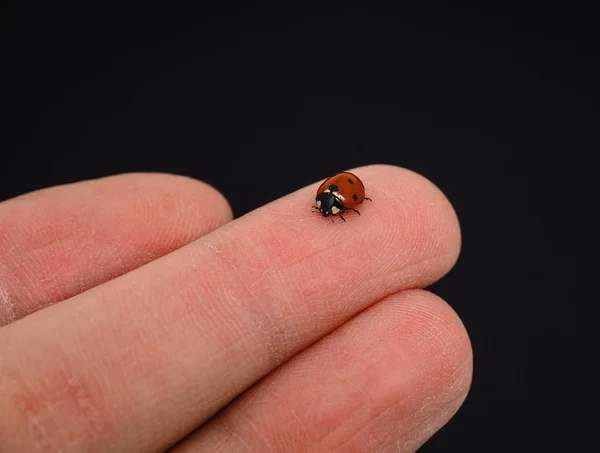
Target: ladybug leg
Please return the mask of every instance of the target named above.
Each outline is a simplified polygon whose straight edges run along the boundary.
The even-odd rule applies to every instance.
[[[361,201],[361,205],[364,201],[364,200],[368,200],[371,201],[373,200],[367,197],[366,197]]]
[[[346,221],[343,216],[342,214],[345,213],[345,210],[343,210],[339,212],[339,215],[342,221],[343,220],[345,223]]]
[[[353,208],[348,208],[354,211],[355,212],[360,215],[360,212],[357,210]]]

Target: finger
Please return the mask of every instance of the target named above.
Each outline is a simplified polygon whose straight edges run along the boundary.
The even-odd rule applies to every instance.
[[[466,397],[470,385],[472,372],[472,353],[467,333],[455,312],[437,296],[422,290],[408,290],[384,299],[278,369],[239,398],[198,432],[173,449],[171,453],[234,452],[321,452],[326,451],[398,453],[415,451],[455,413]]]
[[[15,345],[0,352],[8,376],[0,385],[25,404],[10,403],[8,423],[0,424],[0,440],[5,429],[18,439],[36,439],[24,431],[33,416],[54,444],[78,450],[77,439],[88,439],[88,451],[102,450],[109,442],[113,451],[159,451],[186,435],[259,378],[381,298],[403,289],[425,286],[441,277],[451,268],[459,253],[460,237],[457,219],[448,201],[434,185],[416,173],[390,166],[371,166],[356,170],[364,181],[373,203],[364,207],[361,216],[347,216],[347,223],[332,223],[310,211],[318,182],[230,223],[195,242],[115,280],[0,329],[0,343]],[[86,417],[82,417],[79,396],[85,394]],[[65,388],[65,377],[73,384]]]
[[[190,242],[232,219],[231,209],[221,194],[207,184],[184,177],[161,174],[128,174],[66,185],[38,191],[0,203],[0,327],[51,304],[65,299],[129,271]]]

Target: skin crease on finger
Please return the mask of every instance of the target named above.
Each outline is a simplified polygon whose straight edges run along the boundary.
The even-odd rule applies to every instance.
[[[346,223],[333,223],[310,211],[318,183],[304,188],[255,211],[178,250],[103,285],[31,315],[0,329],[0,386],[6,389],[8,407],[0,408],[0,445],[8,452],[25,452],[25,442],[60,446],[64,453],[79,452],[84,442],[88,451],[159,452],[186,436],[253,383],[378,300],[404,289],[423,287],[442,277],[453,265],[460,250],[460,232],[455,213],[444,195],[424,177],[397,167],[378,165],[356,169],[374,203],[362,207],[362,215],[348,216]]]
[[[200,430],[168,453],[262,452],[267,453],[291,452],[388,453],[413,452],[453,415],[465,399],[472,378],[472,352],[468,336],[458,316],[443,300],[423,290],[407,290],[380,301],[272,373],[241,396]]]
[[[136,173],[119,175],[40,190],[0,203],[0,327],[53,303],[66,299],[145,264],[190,242],[231,220],[232,212],[225,198],[209,185],[186,177],[152,173]]]

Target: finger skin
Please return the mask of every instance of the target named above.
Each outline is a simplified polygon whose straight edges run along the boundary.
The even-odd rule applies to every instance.
[[[261,208],[176,251],[103,285],[0,329],[0,365],[5,369],[0,385],[7,390],[9,406],[0,411],[0,439],[7,439],[6,432],[13,433],[4,450],[24,452],[34,443],[47,442],[61,446],[64,452],[79,451],[83,438],[88,451],[152,452],[162,450],[185,436],[257,380],[376,301],[401,290],[426,286],[444,275],[453,266],[460,249],[460,232],[455,214],[445,196],[425,178],[397,167],[376,165],[353,170],[363,179],[373,203],[362,208],[362,215],[348,216],[346,223],[333,223],[310,211],[318,182]]]
[[[239,398],[199,431],[169,453],[261,452],[268,453],[291,452],[398,453],[415,451],[454,414],[466,397],[472,377],[472,352],[468,336],[458,316],[443,300],[423,290],[408,290],[380,301],[278,369]]]
[[[5,325],[53,303],[66,299],[151,261],[188,243],[231,220],[231,209],[221,194],[207,184],[176,175],[139,173],[122,175],[60,186],[31,193],[0,203],[0,326]]]

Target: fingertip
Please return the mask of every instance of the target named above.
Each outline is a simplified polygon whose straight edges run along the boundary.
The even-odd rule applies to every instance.
[[[453,417],[465,401],[470,391],[473,374],[473,356],[472,345],[467,331],[457,312],[444,300],[431,292],[416,289],[403,292],[393,297],[401,301],[400,316],[405,318],[406,335],[402,341],[403,348],[413,351],[413,360],[416,364],[415,368],[420,370],[420,378],[421,384],[413,395],[415,405],[411,407],[412,415],[406,419],[406,439],[412,446],[409,450],[416,450]]]
[[[432,283],[451,270],[459,257],[462,245],[461,226],[456,212],[450,200],[435,183],[423,175],[407,168],[388,164],[374,164],[350,170],[363,180],[367,193],[373,200],[366,208],[383,218],[379,223],[381,234],[391,237],[398,235],[406,235],[407,228],[410,232],[414,250],[425,252],[422,259],[427,260],[433,259],[437,261],[435,276],[427,283]],[[402,228],[397,228],[401,221],[405,224]]]
[[[192,242],[231,221],[233,215],[229,203],[217,189],[208,184],[189,177],[165,173],[140,173],[126,173],[38,190],[0,203],[0,258],[0,322],[2,326],[51,304],[58,302],[125,273]]]
[[[168,210],[184,209],[183,215],[189,214],[193,217],[200,215],[204,217],[210,216],[209,220],[213,220],[217,226],[233,220],[233,211],[226,197],[213,186],[205,182],[186,175],[160,172],[131,172],[103,178],[95,181],[110,183],[114,180],[118,180],[120,184],[127,186],[138,194],[140,198],[149,196],[156,197],[149,200],[154,202],[158,198],[159,203]]]

